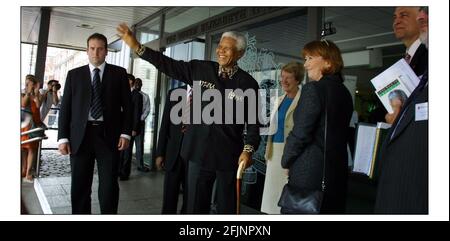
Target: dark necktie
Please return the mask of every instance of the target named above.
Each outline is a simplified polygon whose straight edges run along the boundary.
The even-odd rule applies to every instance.
[[[407,63],[410,64],[411,59],[411,55],[410,55],[407,53],[405,53],[405,57],[404,58]]]
[[[428,82],[428,70],[426,70],[422,76],[422,77],[417,87],[415,88],[419,88],[417,89],[421,90],[425,87]]]
[[[183,121],[181,129],[181,130],[184,134],[187,130],[189,121],[188,121],[191,115],[190,114],[190,109],[192,101],[192,88],[188,91],[187,95],[188,99],[186,103],[185,107],[183,110]]]
[[[101,71],[97,68],[95,68],[94,71],[94,75],[92,85],[91,107],[90,112],[91,110],[91,115],[95,120],[99,119],[102,115],[102,89],[101,85],[99,71]]]

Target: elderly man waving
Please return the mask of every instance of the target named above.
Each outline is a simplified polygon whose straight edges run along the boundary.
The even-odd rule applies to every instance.
[[[194,121],[185,126],[185,131],[180,155],[183,159],[188,161],[188,201],[187,212],[206,214],[210,212],[211,197],[214,181],[217,183],[217,212],[223,214],[236,213],[236,186],[235,174],[239,163],[244,162],[246,167],[250,165],[252,160],[252,154],[258,147],[260,139],[257,112],[258,85],[253,77],[238,67],[237,62],[245,53],[246,39],[242,34],[235,32],[227,32],[223,34],[216,50],[218,62],[194,60],[187,62],[174,60],[156,51],[142,45],[136,40],[128,26],[122,24],[116,29],[124,42],[141,58],[151,63],[159,70],[171,77],[193,86],[193,101],[188,101],[189,107],[195,113],[189,115]],[[216,117],[213,123],[204,120],[206,110],[215,116],[219,116],[219,122]],[[214,94],[212,98],[204,98],[203,93],[212,91],[221,95]],[[204,118],[200,122],[195,120],[199,116]],[[242,138],[246,127],[246,139]],[[211,106],[219,107],[211,111]],[[241,105],[245,108],[232,108]],[[244,95],[253,91],[253,95]],[[231,102],[232,106],[225,104]],[[196,113],[196,109],[202,111]]]

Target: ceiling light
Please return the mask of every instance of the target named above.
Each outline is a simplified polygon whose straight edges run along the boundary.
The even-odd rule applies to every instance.
[[[79,28],[89,29],[93,29],[94,27],[94,26],[87,24],[82,24],[75,26]]]

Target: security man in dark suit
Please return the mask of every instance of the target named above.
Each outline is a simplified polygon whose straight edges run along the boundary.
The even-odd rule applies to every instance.
[[[236,173],[239,163],[243,162],[245,167],[251,165],[253,152],[257,149],[260,141],[258,116],[258,84],[252,76],[238,67],[237,62],[245,53],[246,43],[245,35],[235,32],[228,32],[224,33],[216,50],[218,62],[194,60],[187,62],[177,61],[140,44],[126,24],[120,24],[117,29],[119,34],[126,44],[143,59],[148,61],[165,74],[192,86],[193,90],[193,101],[191,107],[193,111],[193,122],[187,126],[187,130],[184,135],[181,152],[181,157],[188,161],[188,213],[201,213],[206,214],[210,212],[211,197],[214,181],[217,181],[217,213],[222,214],[229,214],[236,213]],[[222,120],[210,122],[204,118],[208,114]],[[204,93],[213,94],[213,98],[203,101],[201,97]],[[225,108],[225,103],[230,103],[234,108]],[[246,134],[244,142],[244,128],[246,128]],[[215,111],[220,111],[221,116]]]
[[[98,195],[102,214],[116,214],[118,209],[119,191],[118,178],[119,152],[128,148],[131,132],[131,99],[126,70],[117,66],[108,64],[104,61],[107,54],[107,40],[104,35],[96,33],[87,38],[87,52],[89,59],[89,64],[78,68],[73,69],[68,72],[64,90],[64,97],[61,104],[58,133],[59,151],[64,155],[70,154],[71,172],[71,201],[73,214],[91,214],[91,190],[95,160],[97,160],[97,165],[99,182]]]
[[[156,152],[156,165],[158,169],[165,168],[164,190],[163,199],[162,214],[176,214],[179,194],[181,185],[183,189],[183,203],[180,212],[182,214],[186,213],[187,197],[188,193],[186,184],[187,174],[187,161],[180,156],[180,151],[185,129],[182,124],[174,124],[170,119],[170,111],[179,101],[171,101],[170,96],[174,90],[187,90],[187,86],[183,86],[181,87],[170,90],[166,98],[161,124]]]
[[[428,70],[425,70],[418,85],[408,98],[399,112],[399,114],[389,131],[384,142],[381,150],[380,167],[380,175],[374,213],[385,214],[428,214],[428,99]],[[428,47],[428,8],[421,8],[417,18],[420,28],[420,37],[422,42]]]
[[[131,110],[132,118],[132,135],[130,141],[129,147],[125,151],[121,152],[121,163],[119,172],[120,180],[123,181],[128,180],[130,175],[131,169],[132,156],[132,152],[136,136],[142,134],[141,122],[141,118],[143,107],[142,109],[143,103],[143,98],[138,89],[134,88],[135,82],[136,80],[134,76],[128,73],[128,79],[131,90],[131,102],[132,112]]]

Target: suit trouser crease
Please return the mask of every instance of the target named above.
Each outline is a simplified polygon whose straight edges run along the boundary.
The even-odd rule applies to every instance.
[[[203,214],[209,214],[210,212],[211,203],[214,181],[216,181],[217,189],[216,193],[217,207],[217,212],[220,214],[236,214],[236,186],[235,171],[221,171],[207,170],[201,167],[201,165],[191,160],[188,165],[188,190],[189,190],[187,211],[188,213]]]
[[[136,136],[130,138],[130,140],[128,148],[120,153],[120,163],[119,174],[121,177],[125,177],[127,178],[129,177],[131,172],[132,154],[133,146],[135,142],[136,139],[135,138]]]
[[[135,136],[136,154],[136,162],[138,167],[140,168],[144,168],[143,156],[144,152],[144,147],[145,125],[145,121],[141,121],[140,126],[140,134],[139,134]]]
[[[91,213],[91,194],[95,161],[97,159],[98,179],[99,183],[98,188],[98,198],[102,214],[113,214],[117,213],[119,196],[118,173],[119,154],[117,150],[112,149],[105,140],[105,131],[102,125],[96,126],[87,125],[85,136],[77,153],[70,156],[71,166],[71,194],[72,212],[75,214],[87,214]]]
[[[165,173],[163,203],[162,214],[176,214],[179,195],[181,186],[183,188],[182,201],[182,205],[180,213],[186,213],[188,190],[186,183],[187,181],[187,170],[185,161],[179,156],[176,162],[171,170],[166,170]]]

